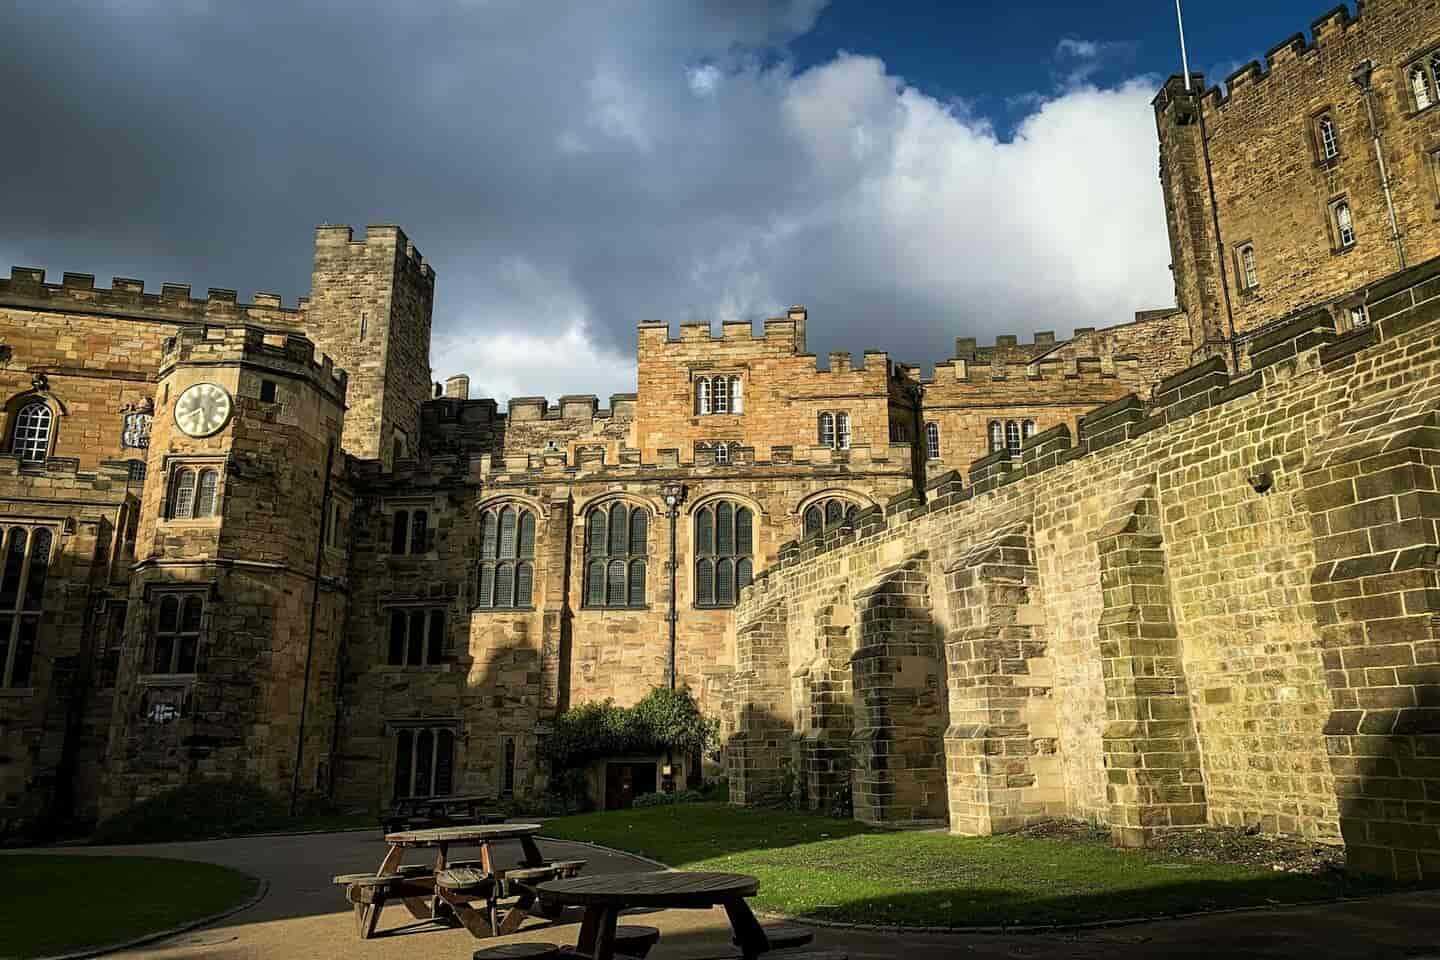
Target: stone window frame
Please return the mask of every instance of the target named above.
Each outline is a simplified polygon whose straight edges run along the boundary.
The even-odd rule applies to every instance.
[[[451,720],[419,720],[411,722],[390,722],[388,733],[392,742],[390,772],[392,783],[392,797],[397,800],[412,797],[445,796],[453,792],[458,764],[459,723]],[[414,791],[422,772],[415,761],[422,738],[429,736],[430,755],[425,780],[429,792],[422,793]],[[404,779],[407,789],[402,793],[402,768],[406,775]],[[401,744],[408,744],[408,750],[402,755]],[[446,758],[446,764],[440,764],[442,756]],[[448,740],[448,749],[443,748]]]
[[[389,555],[393,557],[426,555],[434,547],[434,528],[431,524],[431,517],[434,507],[430,501],[412,503],[396,503],[389,513]]]
[[[1433,46],[1405,60],[1401,72],[1400,90],[1404,100],[1405,112],[1412,116],[1431,110],[1440,104],[1440,46]],[[1426,102],[1421,104],[1422,89]]]
[[[740,591],[753,581],[757,511],[739,499],[719,495],[696,505],[691,517],[694,583],[693,604],[696,609],[729,609],[736,605]],[[728,536],[728,548],[721,536],[722,532]],[[723,591],[728,583],[728,595]]]
[[[55,524],[17,520],[0,520],[0,690],[33,692],[35,662],[44,623],[45,594],[55,562],[61,530]],[[13,589],[13,599],[6,598]]]
[[[927,460],[935,461],[941,459],[941,443],[940,428],[937,421],[927,421],[925,427]]]
[[[648,610],[648,585],[650,541],[654,512],[648,506],[620,498],[610,498],[591,505],[583,515],[584,539],[581,608],[585,610]],[[624,543],[618,551],[614,546],[617,517]]]
[[[199,675],[202,649],[209,632],[210,623],[212,584],[180,585],[156,584],[145,599],[150,620],[147,624],[144,663],[147,677],[193,677]],[[171,601],[176,603],[176,626],[166,629],[164,622],[164,606]],[[166,665],[168,669],[156,669],[160,659],[161,639],[170,639],[172,644]],[[185,620],[186,611],[198,603],[199,610],[198,619],[193,629]],[[187,638],[193,642],[188,671],[179,668],[184,665],[184,642]]]
[[[1243,295],[1253,295],[1258,292],[1260,285],[1258,275],[1258,260],[1256,256],[1254,241],[1247,240],[1236,244],[1234,248],[1235,274],[1238,292]]]
[[[738,416],[744,414],[744,379],[739,371],[707,371],[703,374],[693,376],[692,393],[692,408],[694,416]]]
[[[1313,112],[1310,118],[1310,129],[1314,155],[1317,166],[1328,167],[1338,163],[1343,153],[1339,133],[1339,128],[1334,108],[1328,105]],[[1327,138],[1327,124],[1329,133]]]
[[[1328,200],[1326,208],[1328,225],[1331,238],[1333,254],[1341,254],[1355,248],[1358,242],[1358,234],[1354,222],[1354,208],[1349,204],[1348,195],[1343,194]],[[1344,217],[1349,224],[1348,228],[1342,225],[1342,208],[1345,212]],[[1349,235],[1348,243],[1346,239],[1347,228]]]
[[[42,396],[31,393],[18,398],[12,408],[6,446],[6,451],[15,456],[23,463],[44,463],[54,452],[59,417],[59,413],[51,403]],[[32,416],[32,422],[26,423],[27,414]],[[26,432],[27,436],[22,436],[22,430]]]
[[[853,438],[852,420],[848,410],[825,410],[817,413],[817,445],[836,450],[851,450]]]
[[[165,524],[215,525],[221,521],[227,486],[227,458],[223,456],[166,456],[164,463],[165,481],[159,518]],[[212,476],[214,484],[207,503],[202,501],[203,482]]]
[[[398,603],[385,606],[384,665],[392,668],[415,669],[442,667],[448,665],[450,648],[448,606],[423,603]],[[410,655],[418,645],[418,662],[412,662]],[[396,631],[397,624],[402,628],[398,638]],[[414,627],[418,621],[419,627],[418,636]],[[397,639],[399,643],[397,659]]]
[[[535,567],[535,550],[538,533],[539,512],[532,506],[520,500],[502,500],[487,504],[479,513],[480,540],[475,572],[473,613],[526,611],[534,609]],[[505,523],[507,514],[514,517],[514,525],[507,534]],[[499,590],[505,590],[508,596],[496,597]],[[490,526],[493,517],[493,532]]]
[[[1003,449],[1008,450],[1013,457],[1023,448],[1024,443],[1037,433],[1037,425],[1033,418],[999,418],[988,421],[987,434],[991,453],[996,453]],[[1000,432],[997,437],[997,427]]]

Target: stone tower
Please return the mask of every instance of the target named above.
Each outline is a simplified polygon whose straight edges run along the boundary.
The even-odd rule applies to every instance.
[[[184,329],[166,343],[160,368],[126,625],[123,662],[112,724],[109,777],[103,808],[114,810],[168,787],[203,779],[248,779],[284,795],[291,789],[303,710],[305,743],[299,787],[310,791],[324,778],[334,717],[335,668],[345,600],[334,586],[344,574],[344,556],[323,546],[324,522],[344,465],[338,449],[347,378],[303,336],[237,326]]]
[[[306,331],[324,353],[349,374],[349,408],[345,417],[342,447],[349,455],[364,459],[378,459],[390,470],[396,457],[412,456],[419,433],[419,408],[431,395],[429,362],[434,273],[398,226],[370,225],[363,240],[355,240],[350,226],[317,227],[310,299],[304,313]]]
[[[1195,360],[1228,355],[1229,320],[1223,266],[1217,251],[1216,229],[1201,108],[1203,75],[1192,74],[1191,88],[1187,91],[1182,77],[1172,76],[1153,102],[1160,148],[1160,177],[1166,210],[1177,304],[1189,317]]]

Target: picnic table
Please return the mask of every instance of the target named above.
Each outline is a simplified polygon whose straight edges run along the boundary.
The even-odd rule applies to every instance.
[[[387,834],[401,830],[460,825],[502,823],[505,817],[494,810],[495,798],[481,795],[442,795],[438,796],[412,796],[398,799],[390,812],[379,817],[382,833]]]
[[[727,873],[673,871],[609,874],[546,882],[539,886],[539,893],[554,903],[584,906],[585,912],[576,950],[594,960],[611,960],[616,955],[615,942],[617,919],[622,910],[636,908],[704,909],[720,906],[725,909],[734,932],[735,940],[745,958],[757,957],[771,949],[767,935],[744,899],[758,893],[759,882],[754,876]]]
[[[503,823],[432,828],[391,833],[384,838],[390,847],[375,873],[337,876],[333,882],[344,885],[355,908],[357,928],[362,940],[373,935],[381,910],[388,901],[400,900],[417,920],[455,918],[478,938],[510,933],[517,929],[539,897],[536,886],[547,880],[577,874],[585,861],[546,861],[533,837],[542,829],[535,823]],[[524,854],[519,868],[496,869],[493,845],[504,840],[519,840]],[[407,849],[434,849],[433,867],[402,864]],[[456,848],[477,847],[479,860],[457,861],[451,854]],[[516,898],[503,918],[499,916],[499,900]]]

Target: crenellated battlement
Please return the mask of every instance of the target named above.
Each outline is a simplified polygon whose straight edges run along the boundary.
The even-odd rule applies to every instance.
[[[46,271],[41,268],[12,267],[9,279],[0,279],[0,307],[11,306],[51,311],[116,315],[186,324],[213,322],[228,323],[251,321],[269,326],[298,326],[303,323],[306,298],[300,298],[295,307],[284,307],[278,294],[256,293],[250,303],[239,301],[236,290],[225,288],[210,288],[205,298],[193,298],[189,284],[163,283],[159,293],[146,293],[144,280],[114,277],[109,288],[95,287],[95,277],[91,274],[64,272],[60,284],[46,283]]]
[[[984,359],[971,360],[957,359],[936,364],[933,376],[922,381],[928,387],[950,383],[970,383],[1025,381],[1052,384],[1059,381],[1074,383],[1107,383],[1118,378],[1138,378],[1140,374],[1140,359],[1133,354],[1113,357],[1047,357],[1036,361],[1009,363]]]
[[[354,248],[355,253],[368,255],[378,249],[382,251],[393,251],[397,259],[403,259],[404,266],[433,290],[435,278],[434,271],[399,226],[391,224],[367,225],[363,238],[356,240],[352,226],[324,224],[316,228],[315,242],[317,249],[331,254],[338,248],[345,247]]]
[[[1295,70],[1323,63],[1330,69],[1330,49],[1343,50],[1343,56],[1332,65],[1347,72],[1365,55],[1354,44],[1354,34],[1403,5],[1407,0],[1363,0],[1357,6],[1357,14],[1352,16],[1348,7],[1341,3],[1311,22],[1311,39],[1297,32],[1274,46],[1266,53],[1264,63],[1252,60],[1231,73],[1222,84],[1206,87],[1204,75],[1195,71],[1191,75],[1191,90],[1186,92],[1183,76],[1176,75],[1169,78],[1153,102],[1158,114],[1177,104],[1199,102],[1206,111],[1218,113],[1234,102],[1245,102],[1254,97],[1262,96],[1273,85],[1266,82],[1276,76],[1286,79]]]
[[[798,355],[805,354],[807,309],[798,305],[790,308],[785,317],[765,319],[761,336],[755,337],[752,323],[747,320],[731,320],[722,322],[720,334],[716,334],[711,321],[684,321],[679,326],[679,336],[670,336],[670,324],[666,321],[643,321],[638,326],[639,347],[643,358],[647,348],[660,349],[679,344],[760,344],[776,351]]]
[[[265,366],[304,376],[343,402],[348,382],[348,372],[336,367],[330,355],[318,354],[314,342],[302,334],[271,331],[251,325],[232,325],[182,329],[176,336],[167,338],[163,345],[160,371],[161,377],[178,364],[240,364]]]
[[[1407,334],[1420,325],[1440,323],[1440,257],[1376,282],[1364,291],[1373,323],[1342,335],[1336,331],[1332,314],[1322,307],[1306,309],[1249,342],[1250,370],[1233,376],[1219,356],[1200,362],[1156,384],[1147,398],[1134,392],[1092,409],[1084,418],[1082,435],[1072,438],[1069,428],[1063,424],[1030,437],[1016,454],[1004,448],[972,462],[967,472],[949,471],[932,479],[923,493],[913,490],[896,495],[880,514],[866,513],[854,523],[807,543],[782,546],[777,564],[756,574],[756,586],[762,596],[770,575],[816,555],[886,531],[893,526],[1002,489],[1071,462],[1167,428],[1265,389],[1284,388],[1290,381],[1314,375],[1347,374],[1369,349]]]

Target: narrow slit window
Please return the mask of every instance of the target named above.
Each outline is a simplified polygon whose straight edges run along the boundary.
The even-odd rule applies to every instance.
[[[940,438],[940,433],[938,423],[934,422],[928,422],[925,427],[926,432],[927,450],[927,459],[934,460],[939,459],[941,455]]]
[[[1329,114],[1322,114],[1317,121],[1317,129],[1322,160],[1330,160],[1336,158],[1339,154],[1338,137],[1334,121]]]

